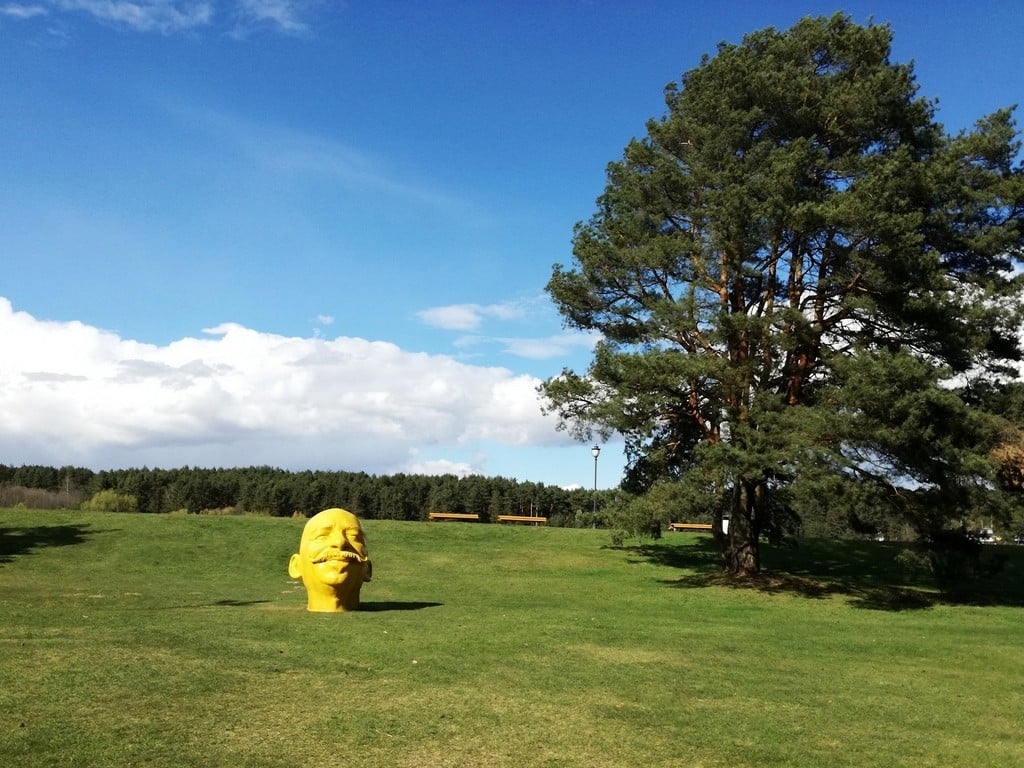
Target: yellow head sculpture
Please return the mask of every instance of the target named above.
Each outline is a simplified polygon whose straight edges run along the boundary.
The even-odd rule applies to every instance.
[[[289,575],[293,578],[302,578],[307,594],[307,610],[315,612],[337,612],[354,610],[358,607],[361,587],[364,581],[371,581],[372,565],[368,557],[363,531],[357,517],[344,509],[332,508],[323,511],[310,518],[303,530],[298,553],[292,555],[289,562]]]

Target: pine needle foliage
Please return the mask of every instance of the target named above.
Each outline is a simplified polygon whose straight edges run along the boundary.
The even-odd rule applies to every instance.
[[[581,440],[617,432],[627,441],[629,490],[642,493],[659,481],[672,480],[715,519],[731,517],[728,534],[718,536],[725,569],[742,577],[760,570],[760,540],[806,515],[822,518],[822,505],[836,505],[849,515],[909,523],[925,539],[970,514],[1005,515],[1007,504],[995,484],[994,450],[1004,426],[992,411],[974,406],[964,394],[975,381],[1009,376],[1018,357],[1019,280],[1012,275],[1024,245],[1024,187],[1016,126],[1009,108],[981,118],[972,130],[949,136],[935,119],[935,103],[919,95],[912,66],[891,61],[892,29],[886,25],[857,25],[844,13],[825,18],[806,18],[787,30],[765,29],[719,49],[665,90],[667,110],[607,168],[607,184],[591,220],[576,225],[572,266],[556,265],[547,288],[569,327],[598,332],[602,338],[586,373],[566,370],[540,387],[548,405]]]

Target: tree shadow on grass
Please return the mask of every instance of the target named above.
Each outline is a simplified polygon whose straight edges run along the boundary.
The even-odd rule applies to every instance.
[[[85,542],[92,533],[88,524],[66,524],[62,525],[14,526],[0,526],[0,564],[11,562],[16,556],[30,554],[41,548],[73,545]]]
[[[680,578],[663,582],[675,587],[692,588],[716,586],[757,591],[766,594],[788,594],[810,599],[824,599],[836,596],[846,597],[854,607],[895,612],[930,608],[944,600],[941,594],[910,587],[890,586],[871,586],[855,585],[848,582],[800,576],[783,572],[764,571],[755,576],[742,579],[736,579],[720,571],[689,574]]]
[[[662,582],[680,588],[724,587],[753,590],[768,594],[789,594],[811,599],[822,599],[838,596],[845,597],[854,607],[871,610],[898,611],[929,609],[939,604],[1024,607],[1024,548],[1004,548],[988,556],[1002,560],[1000,572],[991,577],[963,581],[939,590],[930,574],[901,565],[900,554],[911,545],[890,542],[826,541],[807,542],[797,547],[779,547],[763,545],[762,556],[763,571],[755,577],[736,579],[721,571],[718,547],[710,537],[702,537],[683,542],[664,541],[624,548],[642,560],[686,571],[680,577]]]

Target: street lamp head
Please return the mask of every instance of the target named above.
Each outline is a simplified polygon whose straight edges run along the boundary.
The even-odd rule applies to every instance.
[[[595,459],[597,459],[599,455],[601,450],[599,446],[598,445],[594,445],[591,451],[592,455]]]

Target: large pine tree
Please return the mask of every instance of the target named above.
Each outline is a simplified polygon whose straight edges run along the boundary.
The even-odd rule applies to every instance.
[[[740,576],[760,569],[758,540],[788,517],[829,505],[863,516],[899,517],[929,535],[967,512],[998,505],[989,453],[1000,438],[995,416],[963,396],[974,379],[1009,375],[1007,363],[1018,358],[1016,286],[1012,271],[1024,244],[1024,181],[1017,156],[1020,147],[1010,109],[982,118],[971,131],[949,136],[936,121],[934,103],[920,97],[911,66],[890,61],[891,29],[884,25],[861,26],[839,13],[831,18],[806,18],[787,31],[765,29],[719,49],[666,90],[667,111],[607,169],[607,185],[594,216],[575,230],[572,268],[556,265],[547,289],[570,327],[598,331],[603,339],[586,374],[564,371],[541,386],[549,408],[583,438],[619,431],[627,443],[629,485],[641,491],[657,480],[674,479],[693,507],[732,518],[727,535],[719,537],[726,569]]]

